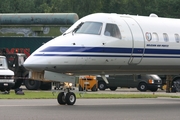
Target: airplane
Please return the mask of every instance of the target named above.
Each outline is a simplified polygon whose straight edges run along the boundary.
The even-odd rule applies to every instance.
[[[83,75],[99,75],[108,83],[105,75],[118,74],[163,74],[172,75],[180,73],[180,25],[180,19],[159,17],[153,13],[148,16],[130,15],[126,14],[106,13],[95,13],[86,16],[80,19],[75,23],[65,32],[62,35],[55,38],[43,45],[28,57],[24,64],[25,68],[29,69],[33,73],[42,73],[45,79],[67,82],[66,78],[70,79],[70,76]],[[60,92],[57,98],[58,103],[62,105],[73,105],[76,101],[76,97],[74,93],[70,91],[67,86],[64,92]]]

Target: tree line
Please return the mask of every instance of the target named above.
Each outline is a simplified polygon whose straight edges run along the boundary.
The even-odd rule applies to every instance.
[[[0,0],[0,13],[76,13],[78,14],[80,18],[86,15],[99,12],[108,13],[128,14],[135,15],[143,15],[147,16],[152,13],[154,13],[161,17],[163,17],[180,18],[180,0]]]

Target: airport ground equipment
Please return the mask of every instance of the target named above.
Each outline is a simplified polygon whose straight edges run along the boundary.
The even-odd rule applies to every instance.
[[[166,90],[167,93],[174,92],[172,93],[176,92],[180,92],[180,75],[170,75],[172,76],[166,75],[158,75],[161,77],[162,81],[162,89]]]
[[[15,83],[13,87],[11,88],[15,89],[19,88],[23,83],[27,89],[32,90],[41,88],[42,90],[45,89],[43,90],[51,89],[51,83],[49,82],[44,82],[32,80],[28,78],[29,72],[28,70],[23,67],[23,64],[27,57],[24,53],[6,53],[6,50],[5,49],[1,49],[0,51],[4,54],[0,54],[6,57],[8,69],[12,70],[14,73],[14,81]]]
[[[70,26],[74,23],[79,19],[77,14],[75,13],[11,13],[7,14],[0,14],[0,49],[5,49],[6,52],[9,57],[15,56],[13,57],[18,60],[20,54],[18,53],[23,53],[28,57],[39,47],[47,42],[52,39],[62,34]],[[25,84],[27,89],[34,90],[39,89],[46,90],[50,89],[51,82],[45,82],[34,80],[29,80],[25,79],[24,84]],[[15,86],[18,87],[22,81],[22,79],[16,79]],[[14,76],[24,76],[28,77],[21,71],[23,73],[18,73]],[[22,68],[21,67],[17,67],[18,71]],[[10,66],[9,65],[10,68],[15,69]]]
[[[87,91],[89,90],[93,91],[97,91],[98,87],[98,83],[96,77],[97,76],[80,76],[79,79],[79,91],[85,91],[83,90]]]
[[[98,82],[98,86],[99,90],[104,90],[108,88],[113,91],[114,91],[118,88],[117,87],[136,88],[140,91],[145,91],[149,90],[154,92],[157,91],[158,88],[161,88],[162,82],[161,78],[157,75],[151,74],[147,74],[143,75],[110,75],[107,77],[109,84],[106,84],[102,78],[100,77],[97,78]]]
[[[14,72],[9,69],[8,70],[7,60],[6,62],[6,57],[5,56],[1,56],[0,54],[0,91],[3,92],[9,93],[10,89],[14,86],[15,82],[14,84]]]

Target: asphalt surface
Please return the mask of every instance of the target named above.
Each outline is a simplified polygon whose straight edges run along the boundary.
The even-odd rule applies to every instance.
[[[166,120],[179,120],[180,118],[179,110],[180,106],[180,99],[170,98],[158,98],[156,99],[78,99],[75,105],[73,106],[63,105],[65,106],[59,105],[58,105],[55,99],[37,99],[29,100],[25,99],[21,100],[0,100],[0,116],[1,120],[161,120],[159,119]]]
[[[56,99],[21,99],[17,100],[9,99],[0,99],[0,119],[3,120],[161,120],[159,119],[166,120],[180,120],[180,98],[148,98],[150,99],[144,98],[139,99],[135,99],[77,99],[76,103],[72,106],[64,105],[59,105]],[[104,91],[100,91],[96,92],[102,94],[103,92],[127,94],[132,93],[140,93],[134,89],[119,89],[114,92],[108,90]],[[170,94],[160,90],[154,94],[168,94]],[[146,92],[146,94],[153,94],[152,92]],[[175,95],[179,95],[179,93],[171,93]]]

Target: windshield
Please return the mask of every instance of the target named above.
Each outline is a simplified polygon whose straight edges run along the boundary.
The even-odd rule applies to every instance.
[[[160,80],[161,78],[157,75],[150,75],[152,79],[156,80]]]
[[[0,68],[4,68],[7,69],[8,68],[7,65],[6,59],[2,57],[2,59],[0,56]]]
[[[84,22],[80,28],[76,31],[76,33],[87,34],[91,34],[100,35],[102,27],[103,24],[99,22]]]

